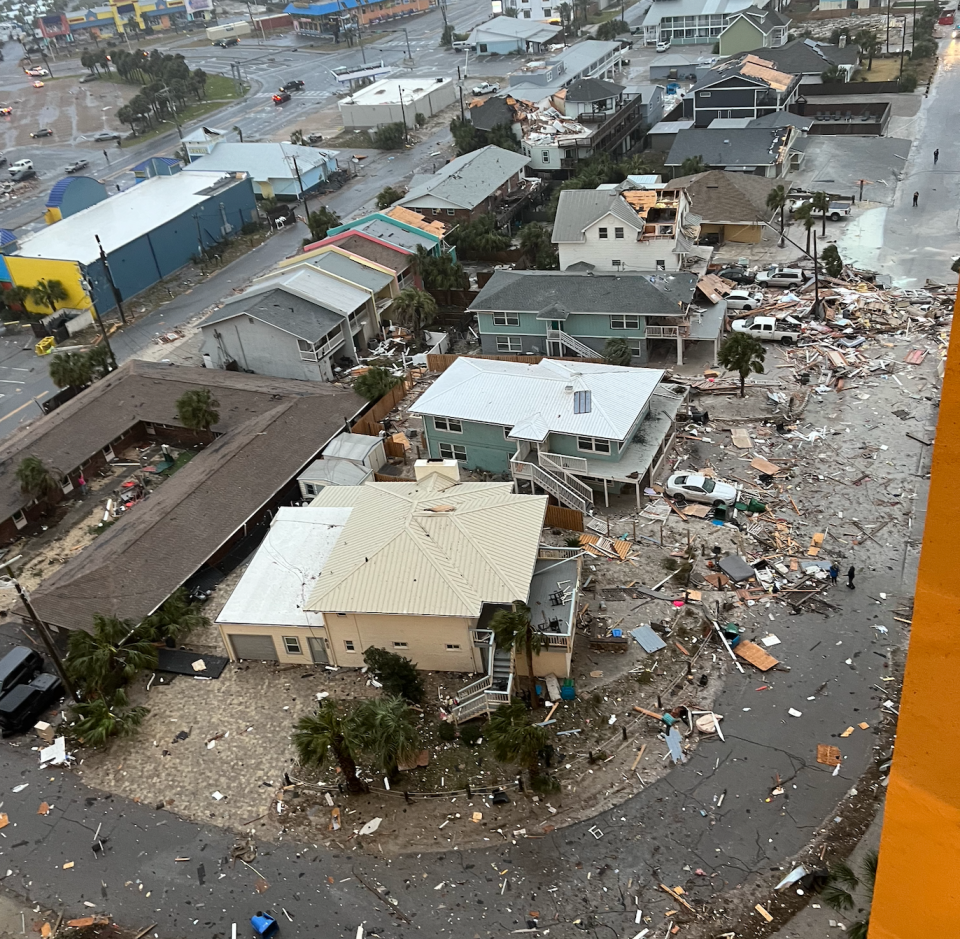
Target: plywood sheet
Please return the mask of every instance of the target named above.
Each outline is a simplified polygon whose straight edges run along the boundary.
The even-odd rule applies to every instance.
[[[732,649],[738,656],[756,667],[762,671],[766,671],[779,664],[777,659],[752,642],[746,640],[742,640]]]

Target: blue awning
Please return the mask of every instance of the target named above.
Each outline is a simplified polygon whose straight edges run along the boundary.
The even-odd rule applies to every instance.
[[[360,5],[359,0],[332,0],[332,2],[312,4],[305,6],[300,6],[293,4],[288,4],[283,11],[288,14],[312,17],[322,17],[346,9],[354,9]]]

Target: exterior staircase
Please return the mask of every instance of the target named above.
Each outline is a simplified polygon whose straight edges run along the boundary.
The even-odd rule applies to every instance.
[[[528,480],[555,497],[559,502],[584,514],[593,514],[593,497],[592,490],[574,475],[559,468],[552,467],[548,469],[535,463],[522,460],[512,459],[510,465],[513,478]]]
[[[560,342],[575,354],[583,358],[596,359],[600,357],[599,353],[594,349],[572,336],[562,330],[554,329],[547,329],[547,340]]]
[[[490,655],[487,674],[477,681],[461,689],[458,693],[460,703],[453,710],[454,719],[459,723],[481,716],[488,716],[494,710],[511,700],[513,677],[512,658],[510,652],[494,647],[491,642],[492,657]]]

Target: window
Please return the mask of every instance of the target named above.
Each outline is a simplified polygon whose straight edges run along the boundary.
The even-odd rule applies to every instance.
[[[433,208],[432,210],[432,214],[436,216],[440,214],[441,210],[438,208]]]
[[[518,337],[496,336],[497,352],[520,353],[522,350],[522,340]]]
[[[494,325],[499,326],[520,326],[519,314],[509,313],[494,313]]]
[[[544,7],[543,10],[543,15],[548,18],[552,16],[552,12],[550,7]]]
[[[508,440],[512,431],[512,427],[506,425],[503,429],[504,438]]]
[[[405,641],[394,641],[392,645],[395,648],[408,648],[408,643]]]
[[[433,421],[435,429],[439,431],[444,431],[454,433],[462,433],[462,423],[458,420],[444,418],[434,417]]]
[[[604,439],[587,437],[579,437],[577,441],[578,450],[599,453],[610,453],[610,442]]]
[[[640,317],[636,316],[610,316],[610,329],[639,329],[640,325]]]
[[[296,637],[283,637],[284,648],[286,653],[292,655],[300,655],[302,652],[299,639]]]
[[[641,352],[643,341],[641,340],[630,340],[629,343],[632,355],[635,357],[640,357],[642,354],[642,350]]]
[[[541,158],[543,163],[550,163],[550,150],[543,150],[541,153]]]
[[[314,496],[318,494],[318,489],[316,485],[312,483],[304,483],[304,490],[307,496]]]
[[[615,238],[620,240],[624,239],[624,227],[615,227]]]
[[[611,262],[612,266],[618,269],[622,268],[622,260],[618,259],[612,259]]]
[[[454,216],[456,210],[454,209],[447,209],[445,213],[449,216]]]
[[[461,648],[459,644],[448,644],[450,643],[446,644],[446,649],[449,650],[458,650]]]
[[[26,526],[27,520],[23,511],[16,511],[12,517],[13,521],[17,529],[21,529]]]
[[[529,10],[524,10],[523,13],[523,18],[530,19],[531,17],[531,11]]]
[[[598,230],[598,235],[600,239],[608,239],[608,228],[604,227],[600,227]]]
[[[658,260],[655,262],[656,270],[661,271],[665,271],[666,267],[666,263],[665,260]]]
[[[584,391],[574,391],[574,414],[582,414],[591,413],[592,409],[591,393],[588,389]]]
[[[467,457],[465,447],[453,444],[441,443],[439,446],[439,452],[442,459],[456,460],[462,462],[466,462]]]
[[[712,97],[712,92],[707,91],[703,91],[699,93],[699,97],[704,98],[708,98]]]
[[[354,641],[350,640],[344,640],[345,651],[350,652],[355,652],[355,645]]]

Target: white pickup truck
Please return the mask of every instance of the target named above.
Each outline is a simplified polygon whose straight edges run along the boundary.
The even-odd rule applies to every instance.
[[[793,329],[789,325],[778,322],[774,317],[766,316],[751,316],[736,320],[732,324],[732,331],[747,333],[763,340],[784,342],[785,344],[795,342],[800,336],[800,329]]]

